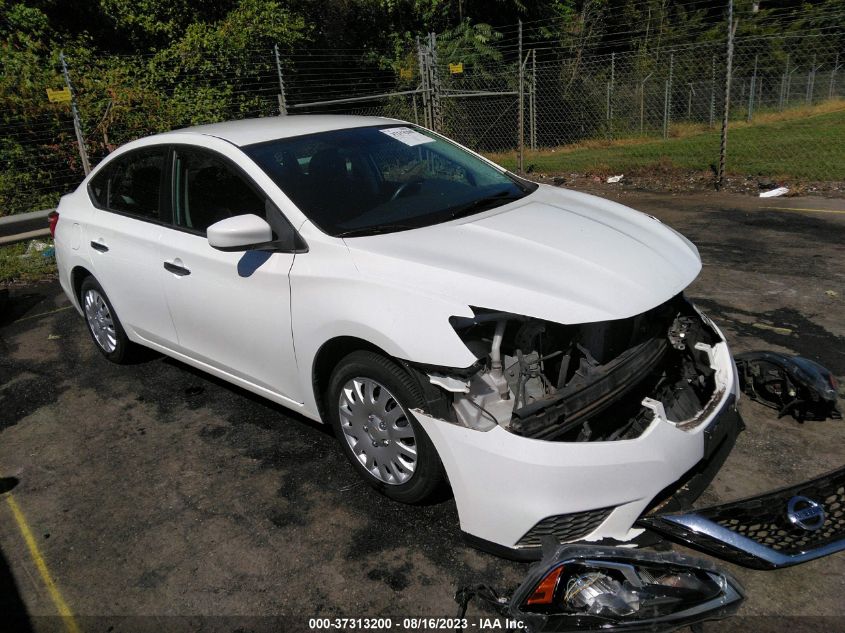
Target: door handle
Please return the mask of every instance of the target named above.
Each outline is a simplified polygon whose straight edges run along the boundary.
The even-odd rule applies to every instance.
[[[165,261],[162,266],[168,271],[178,276],[185,276],[190,274],[190,270],[182,266],[178,265],[174,263]]]
[[[91,247],[96,250],[104,253],[109,251],[108,246],[101,242],[91,241],[90,244]]]

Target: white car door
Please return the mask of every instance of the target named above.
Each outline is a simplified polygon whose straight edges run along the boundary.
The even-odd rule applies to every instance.
[[[131,336],[167,346],[176,343],[176,332],[168,310],[161,282],[161,258],[159,252],[159,239],[169,223],[169,204],[163,193],[168,146],[154,146],[128,152],[112,160],[92,180],[89,187],[91,203],[95,208],[86,227],[86,243],[94,275],[110,299],[123,326]]]
[[[167,301],[178,335],[178,351],[193,359],[284,399],[298,403],[302,401],[291,332],[289,272],[293,263],[294,253],[264,251],[224,252],[211,247],[206,238],[206,228],[219,220],[236,215],[252,213],[266,218],[274,227],[286,221],[258,187],[253,183],[228,159],[208,149],[178,144],[172,149],[172,195],[173,225],[162,234],[160,272]]]

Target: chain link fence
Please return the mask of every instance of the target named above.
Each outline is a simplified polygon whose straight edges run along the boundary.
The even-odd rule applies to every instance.
[[[483,54],[457,45],[443,47],[432,33],[389,62],[360,51],[316,51],[300,55],[283,55],[273,46],[234,52],[180,51],[121,58],[67,57],[69,76],[63,77],[57,53],[44,60],[44,84],[6,105],[0,118],[0,151],[5,159],[0,172],[0,216],[49,206],[83,179],[86,154],[93,165],[122,143],[155,132],[213,121],[284,114],[333,113],[386,116],[414,122],[437,130],[478,151],[493,155],[511,168],[521,167],[549,173],[615,172],[656,166],[707,172],[718,164],[727,79],[725,41],[715,40],[681,46],[653,46],[638,52],[588,55],[578,50],[522,41],[521,30],[511,29],[510,36],[489,44]],[[845,57],[842,53],[843,32],[818,35],[744,38],[735,40],[729,111],[728,173],[807,181],[845,182]],[[66,99],[73,96],[83,143],[77,142],[71,105]],[[55,103],[47,99],[46,89],[54,91]]]

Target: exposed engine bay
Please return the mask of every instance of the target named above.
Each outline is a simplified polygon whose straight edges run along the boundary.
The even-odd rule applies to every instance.
[[[429,373],[430,382],[452,394],[451,421],[478,430],[488,430],[498,425],[519,436],[552,441],[611,441],[639,437],[658,414],[681,427],[692,425],[704,413],[717,391],[711,352],[721,337],[681,294],[653,309],[630,318],[594,323],[567,325],[473,307],[474,318],[453,317],[450,323],[479,361],[462,375]]]

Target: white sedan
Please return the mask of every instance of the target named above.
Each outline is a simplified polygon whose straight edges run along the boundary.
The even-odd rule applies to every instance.
[[[366,481],[398,502],[421,502],[451,486],[463,531],[478,545],[517,557],[538,557],[543,540],[629,542],[642,534],[635,521],[654,508],[681,508],[703,490],[730,450],[742,423],[736,413],[736,370],[721,332],[682,296],[702,268],[698,252],[688,240],[654,218],[601,198],[528,182],[436,133],[395,119],[344,116],[292,116],[230,122],[173,131],[128,143],[107,157],[74,192],[62,198],[53,225],[62,288],[84,317],[96,347],[112,362],[125,362],[139,346],[152,348],[332,426],[351,464]]]

